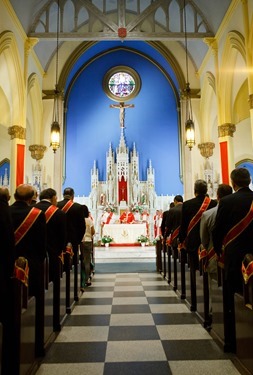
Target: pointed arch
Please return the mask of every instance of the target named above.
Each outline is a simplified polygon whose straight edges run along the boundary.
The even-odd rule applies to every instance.
[[[32,143],[37,144],[41,144],[43,137],[43,133],[42,124],[43,112],[42,97],[40,84],[37,75],[34,73],[29,76],[28,80],[27,95],[27,108],[28,106],[27,115],[27,120],[28,118],[31,125],[31,132],[32,130],[31,139]]]
[[[8,77],[5,77],[9,83],[9,91],[10,93],[8,99],[10,104],[11,112],[11,125],[15,124],[25,126],[24,121],[23,115],[24,111],[24,84],[23,75],[21,67],[21,63],[17,46],[14,34],[10,31],[6,31],[0,34],[0,55],[3,55],[5,60],[8,72]]]
[[[217,107],[216,90],[216,84],[214,75],[208,71],[204,78],[203,86],[201,92],[200,109],[201,121],[200,134],[202,142],[208,142],[212,141],[212,135],[213,131],[212,127],[214,123],[214,118],[216,115],[216,111],[214,111],[214,108]]]
[[[232,94],[233,81],[235,77],[235,72],[236,60],[239,53],[246,63],[245,41],[242,34],[236,31],[232,31],[228,33],[228,34],[225,42],[220,70],[219,95],[219,99],[220,107],[219,105],[221,123],[232,123],[232,108],[233,106],[231,92]]]

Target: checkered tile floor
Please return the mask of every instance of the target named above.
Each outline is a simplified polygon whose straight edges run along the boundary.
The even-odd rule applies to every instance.
[[[150,375],[156,374],[195,375],[199,374],[212,375],[235,375],[240,373],[233,364],[232,357],[222,351],[199,322],[196,316],[177,295],[163,278],[157,272],[151,273],[133,273],[95,274],[91,286],[86,289],[72,313],[67,319],[62,330],[48,352],[36,374],[41,375]]]

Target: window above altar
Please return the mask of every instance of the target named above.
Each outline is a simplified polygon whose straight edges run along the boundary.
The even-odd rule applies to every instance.
[[[141,85],[141,81],[138,73],[133,69],[127,66],[116,66],[108,71],[104,76],[103,85],[104,90],[109,98],[115,101],[122,102],[127,101],[135,97],[139,93]]]

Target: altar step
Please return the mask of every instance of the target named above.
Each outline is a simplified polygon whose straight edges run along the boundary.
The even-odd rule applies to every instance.
[[[98,263],[133,262],[154,262],[156,257],[156,253],[155,246],[147,246],[143,247],[139,246],[140,247],[133,246],[121,247],[123,246],[117,247],[115,246],[111,247],[111,246],[107,248],[103,246],[94,248],[95,262]]]

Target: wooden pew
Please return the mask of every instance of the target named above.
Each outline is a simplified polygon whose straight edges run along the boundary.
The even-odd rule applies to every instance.
[[[156,246],[156,271],[160,273],[162,272],[162,241],[160,240],[159,239],[156,243],[155,248]]]

